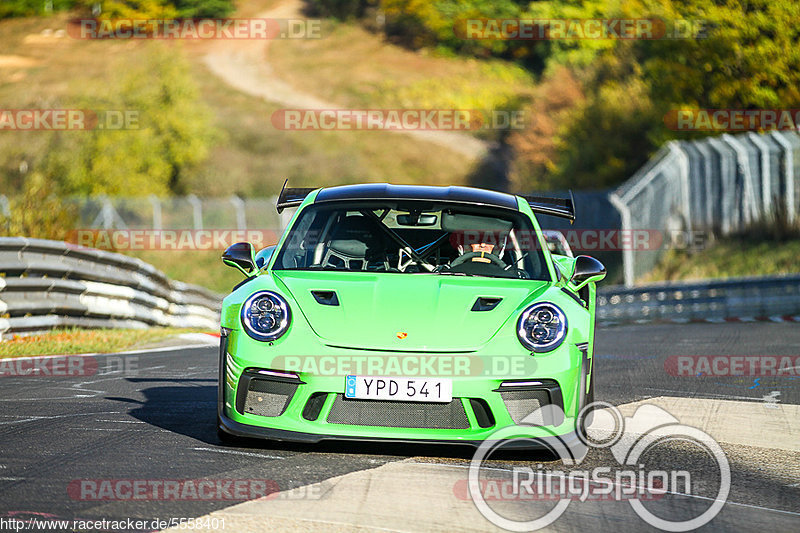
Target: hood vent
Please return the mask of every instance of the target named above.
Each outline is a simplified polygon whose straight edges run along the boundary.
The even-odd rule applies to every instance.
[[[471,311],[490,311],[494,309],[502,300],[502,298],[482,297],[478,297],[471,309]]]
[[[335,291],[316,290],[312,290],[311,293],[317,302],[322,305],[339,306],[339,302],[338,297]]]

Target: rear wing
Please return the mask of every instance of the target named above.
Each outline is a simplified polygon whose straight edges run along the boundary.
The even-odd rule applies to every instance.
[[[576,219],[574,199],[571,189],[569,193],[569,198],[555,198],[527,195],[520,195],[529,205],[534,213],[559,217],[569,219],[571,224]]]
[[[302,203],[306,196],[318,188],[287,188],[288,178],[284,183],[276,204],[276,209],[279,214],[287,207],[297,207]]]

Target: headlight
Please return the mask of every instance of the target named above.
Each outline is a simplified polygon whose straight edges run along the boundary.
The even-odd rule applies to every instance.
[[[565,338],[567,330],[567,322],[566,317],[561,309],[552,303],[542,302],[528,307],[520,317],[517,326],[519,341],[527,348],[535,352],[546,352],[557,348]]]
[[[241,321],[248,335],[257,340],[264,341],[273,341],[285,333],[291,321],[291,311],[286,301],[276,293],[268,291],[261,291],[253,294],[243,304],[241,310]]]

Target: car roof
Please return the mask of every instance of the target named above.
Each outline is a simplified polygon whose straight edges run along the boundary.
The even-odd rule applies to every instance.
[[[483,205],[518,210],[518,202],[516,196],[506,193],[469,187],[453,186],[443,187],[439,186],[397,185],[381,183],[348,185],[322,188],[317,195],[314,203],[320,203],[353,200],[424,200],[475,205]]]

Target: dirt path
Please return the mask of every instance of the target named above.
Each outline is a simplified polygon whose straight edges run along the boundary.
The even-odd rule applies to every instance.
[[[210,51],[204,56],[204,61],[211,71],[229,85],[245,93],[288,108],[301,109],[341,109],[342,107],[320,99],[310,94],[301,92],[277,77],[270,63],[268,54],[270,41],[244,40],[222,40],[215,43]],[[396,132],[444,147],[472,159],[479,159],[487,153],[487,144],[469,135],[454,132],[440,131],[420,131],[414,130]],[[301,11],[302,2],[298,0],[288,0],[272,9],[256,16],[260,18],[284,19],[289,18],[303,18]]]

